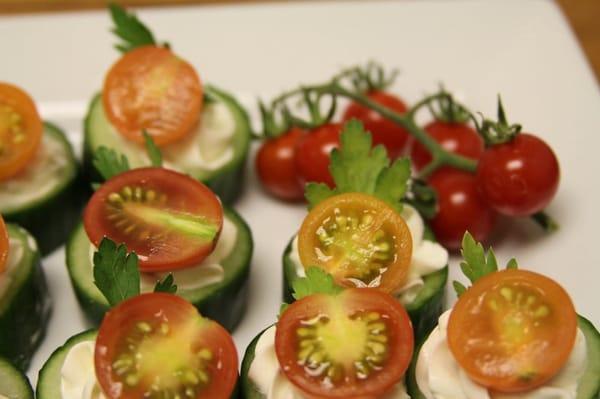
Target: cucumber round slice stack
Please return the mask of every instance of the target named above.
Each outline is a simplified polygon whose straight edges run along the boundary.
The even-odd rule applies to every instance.
[[[584,373],[578,382],[576,399],[595,399],[600,398],[600,334],[591,322],[582,316],[578,316],[578,326],[585,336],[587,349],[587,365]],[[407,392],[412,399],[427,399],[420,390],[416,381],[415,369],[421,345],[424,343],[427,337],[424,337],[419,344],[414,354],[412,362],[407,374]]]
[[[0,277],[0,356],[5,357],[22,370],[27,370],[34,353],[44,337],[50,312],[51,304],[45,278],[40,263],[40,255],[34,238],[22,228],[15,225],[6,224],[10,241],[8,267]]]
[[[76,345],[82,342],[91,341],[95,341],[97,334],[97,330],[90,330],[71,337],[65,344],[57,349],[53,353],[43,366],[39,373],[38,381],[36,389],[36,398],[41,399],[62,399],[61,388],[61,371],[65,360],[70,350]]]
[[[62,131],[57,127],[49,123],[45,123],[41,147],[36,157],[23,173],[6,181],[0,183],[0,212],[7,222],[11,222],[21,225],[33,234],[37,241],[42,254],[47,254],[65,242],[70,232],[79,219],[80,211],[83,204],[83,190],[78,177],[78,165],[71,146]]]
[[[27,378],[9,362],[7,360],[0,358],[0,397],[5,397],[11,399],[33,399],[33,390]]]
[[[240,378],[238,385],[241,391],[241,397],[245,399],[266,399],[265,395],[261,393],[254,383],[249,377],[249,371],[255,357],[255,350],[258,342],[263,334],[268,328],[258,334],[250,343],[245,352],[241,367]]]
[[[448,265],[440,270],[423,277],[424,285],[419,292],[413,301],[405,306],[406,309],[410,316],[417,339],[428,334],[434,327],[444,308],[445,300],[445,288],[448,276]],[[292,295],[293,289],[292,290],[293,282],[298,278],[296,261],[291,257],[293,238],[284,251],[283,260],[283,301],[287,303],[292,303],[294,299]],[[424,239],[434,241],[433,236],[429,230],[425,230]]]
[[[249,148],[251,136],[251,129],[248,116],[242,106],[230,95],[223,91],[211,86],[204,87],[206,97],[204,109],[200,124],[211,123],[215,129],[223,128],[214,116],[219,113],[229,113],[234,122],[234,134],[227,145],[227,149],[219,147],[219,151],[232,151],[232,155],[229,160],[222,165],[212,168],[202,166],[188,156],[182,156],[183,153],[189,154],[189,149],[199,145],[195,140],[202,129],[198,129],[180,142],[161,148],[164,162],[166,167],[171,167],[179,171],[190,175],[208,185],[221,199],[223,203],[230,204],[237,198],[241,191],[244,165]],[[93,181],[101,180],[92,163],[93,154],[99,147],[103,146],[127,156],[131,168],[149,166],[150,162],[146,154],[144,147],[126,140],[111,124],[105,114],[100,93],[91,102],[85,122],[84,151],[84,168],[86,177]],[[223,143],[211,143],[211,146],[222,146]],[[202,130],[201,134],[210,134],[211,132]],[[213,147],[209,148],[204,151],[211,152]]]
[[[224,215],[237,227],[237,235],[236,242],[228,257],[221,262],[225,272],[223,281],[199,288],[187,290],[183,289],[178,290],[178,294],[195,305],[203,316],[213,319],[229,330],[233,330],[241,319],[245,309],[247,289],[247,283],[253,249],[253,241],[249,227],[235,211],[225,208]],[[93,269],[90,256],[91,244],[85,231],[83,225],[79,225],[72,234],[67,244],[66,253],[68,270],[77,298],[85,313],[94,323],[99,324],[104,314],[109,308],[108,303],[102,294],[94,284],[93,277]]]

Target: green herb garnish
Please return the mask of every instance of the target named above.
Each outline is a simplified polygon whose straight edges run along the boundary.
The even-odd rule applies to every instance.
[[[94,153],[92,162],[94,166],[98,171],[104,180],[108,180],[117,175],[130,170],[129,162],[126,156],[104,146],[100,146]]]
[[[344,193],[355,192],[370,194],[386,202],[400,213],[402,209],[402,199],[407,191],[407,187],[410,176],[410,161],[406,158],[399,159],[391,164],[384,146],[378,145],[372,148],[372,136],[364,130],[362,123],[356,120],[350,120],[344,127],[340,137],[341,145],[339,149],[334,149],[331,154],[330,172],[336,185],[335,189],[330,189],[327,185],[320,183],[310,183],[306,186],[305,195],[309,203],[309,208],[313,207],[318,203],[332,196]]]
[[[331,275],[319,267],[312,266],[306,269],[306,277],[297,278],[292,284],[293,292],[293,297],[298,300],[311,295],[318,294],[334,295],[338,294],[344,290],[344,288],[337,285]],[[282,303],[280,310],[281,315],[290,304]]]
[[[116,49],[123,53],[125,53],[135,48],[147,45],[156,45],[157,43],[152,33],[137,17],[134,13],[129,12],[120,6],[112,2],[109,6],[112,19],[115,26],[111,30],[114,34],[120,38],[122,42],[115,45]]]
[[[178,288],[176,284],[174,284],[174,278],[171,272],[167,276],[165,276],[163,280],[159,280],[156,284],[154,290],[154,292],[160,292],[169,293],[173,294],[176,293]]]
[[[151,165],[155,167],[162,167],[162,155],[158,147],[152,138],[144,128],[142,133],[144,137],[145,147],[151,162]]]
[[[93,271],[94,283],[106,298],[112,307],[125,300],[140,294],[140,273],[138,267],[138,257],[134,252],[128,253],[125,245],[123,244],[117,246],[115,242],[105,237],[101,242],[98,249],[94,254],[93,259],[94,266]]]

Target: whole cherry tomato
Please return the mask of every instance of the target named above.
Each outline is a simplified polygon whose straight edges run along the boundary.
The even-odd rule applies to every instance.
[[[478,160],[484,151],[484,140],[473,128],[466,124],[446,122],[436,120],[429,123],[424,127],[425,131],[447,151],[461,155],[474,160]],[[415,141],[411,150],[410,156],[416,170],[420,170],[430,162],[432,158],[427,150],[420,142]]]
[[[363,123],[366,130],[372,133],[373,141],[373,145],[380,144],[385,146],[391,159],[394,159],[402,155],[410,142],[411,137],[405,129],[392,121],[383,117],[377,112],[369,108],[353,102],[346,109],[343,115],[343,120],[346,121],[353,118],[359,119]],[[368,97],[375,102],[401,114],[407,112],[407,107],[403,101],[398,97],[383,91],[375,90],[368,93]]]
[[[333,188],[335,184],[329,170],[330,158],[330,154],[333,149],[339,147],[340,143],[340,136],[342,125],[338,124],[330,123],[321,126],[309,132],[300,140],[296,149],[296,158],[295,163],[300,183],[304,186],[305,183],[310,182],[324,183]]]
[[[487,203],[498,212],[510,216],[529,216],[545,208],[554,196],[558,188],[560,174],[558,161],[553,151],[544,141],[533,135],[522,132],[509,142],[493,146],[485,150],[479,162],[477,172],[477,182],[480,192]]]
[[[266,191],[278,198],[285,200],[293,201],[302,200],[304,197],[304,188],[299,182],[295,164],[295,159],[296,147],[300,139],[304,136],[305,132],[298,128],[294,128],[284,134],[276,138],[267,140],[261,145],[256,158],[256,169],[261,182]]]
[[[438,197],[438,212],[431,222],[431,226],[437,238],[441,244],[450,249],[456,249],[460,248],[464,232],[469,231],[477,241],[486,241],[495,224],[496,214],[482,199],[477,188],[477,181],[475,175],[467,172],[454,169],[446,169],[435,172],[428,180],[429,184],[436,190]]]

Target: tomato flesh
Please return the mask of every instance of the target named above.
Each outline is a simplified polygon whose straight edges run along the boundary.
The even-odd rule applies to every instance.
[[[0,182],[9,179],[23,170],[34,157],[40,145],[43,129],[43,124],[32,99],[23,91],[17,87],[9,84],[0,82]]]
[[[143,46],[128,52],[109,70],[105,80],[102,97],[104,109],[108,118],[121,134],[133,141],[144,143],[142,131],[146,130],[158,146],[167,145],[180,139],[189,133],[198,123],[203,103],[203,91],[200,79],[192,66],[165,47]]]
[[[352,102],[346,109],[343,116],[343,120],[357,119],[362,122],[366,130],[371,133],[373,140],[373,145],[381,144],[385,146],[390,158],[395,159],[403,154],[406,149],[412,141],[410,134],[402,127],[368,107]],[[398,97],[390,93],[378,90],[367,93],[369,99],[394,111],[400,114],[404,114],[407,110],[406,104]]]
[[[301,261],[305,268],[316,266],[324,269],[334,277],[338,284],[348,287],[374,287],[387,292],[392,292],[401,286],[407,276],[412,254],[412,238],[404,219],[392,208],[382,201],[370,195],[358,193],[348,193],[332,197],[318,204],[305,219],[300,230],[298,243]]]
[[[142,398],[229,398],[234,389],[237,378],[237,353],[231,336],[216,322],[203,318],[190,303],[175,295],[162,293],[151,293],[137,296],[121,303],[107,313],[100,327],[96,343],[95,356],[95,368],[99,383],[106,397],[127,399]]]
[[[310,182],[324,183],[332,188],[336,186],[329,170],[330,160],[330,154],[332,150],[340,147],[340,137],[342,126],[338,124],[329,123],[319,127],[307,133],[299,141],[296,148],[295,165],[301,187]]]
[[[9,241],[8,232],[4,223],[2,216],[0,214],[0,274],[5,270],[8,257],[9,247]]]
[[[456,360],[472,379],[478,383],[499,392],[523,392],[542,385],[560,371],[570,355],[575,341],[577,329],[577,316],[572,302],[565,290],[551,279],[530,271],[511,269],[494,273],[480,279],[460,297],[452,311],[448,326],[448,344]]]
[[[223,220],[223,211],[220,201],[206,186],[188,176],[172,171],[160,168],[139,168],[120,174],[103,184],[93,195],[84,212],[84,225],[89,238],[97,247],[104,236],[120,244],[124,243],[130,251],[136,252],[140,259],[140,270],[149,272],[169,270],[188,267],[198,264],[213,251],[222,228]]]
[[[346,289],[336,296],[321,294],[311,295],[293,303],[284,311],[277,324],[275,343],[276,352],[281,368],[291,382],[311,397],[326,398],[376,398],[390,389],[401,380],[409,364],[413,351],[414,344],[412,326],[407,313],[399,302],[390,295],[377,290],[367,288],[359,289]]]

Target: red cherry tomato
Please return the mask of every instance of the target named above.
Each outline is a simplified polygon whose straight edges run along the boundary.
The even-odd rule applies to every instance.
[[[258,152],[256,159],[256,167],[258,175],[263,186],[269,193],[281,199],[293,201],[302,200],[304,197],[304,189],[298,180],[295,161],[296,146],[306,132],[298,128],[294,128],[281,136],[273,139],[269,139],[262,144]]]
[[[450,249],[456,249],[460,248],[464,232],[469,231],[477,241],[486,241],[495,224],[496,214],[482,199],[477,189],[477,184],[475,176],[467,172],[453,169],[447,169],[438,171],[431,176],[428,182],[436,190],[438,197],[438,212],[431,222],[431,226],[438,240],[446,247]]]
[[[330,157],[331,151],[335,148],[339,148],[342,125],[338,124],[326,124],[309,132],[299,141],[296,151],[296,160],[295,164],[299,180],[302,186],[308,182],[313,182],[324,183],[333,188],[335,184],[329,171]]]
[[[487,203],[498,212],[510,216],[529,216],[545,208],[553,198],[558,188],[560,174],[558,161],[552,149],[542,140],[535,136],[522,132],[509,142],[488,148],[479,161],[477,172],[477,181],[480,192]]]
[[[447,151],[461,155],[474,160],[478,160],[484,151],[484,142],[482,137],[472,128],[469,125],[461,123],[449,123],[441,121],[432,121],[425,126],[424,130]],[[420,142],[415,141],[411,150],[411,159],[416,170],[420,170],[430,162],[432,158],[427,150]]]
[[[371,132],[374,145],[381,144],[385,146],[391,159],[395,159],[403,154],[408,145],[411,141],[411,137],[405,129],[371,109],[356,103],[351,103],[346,109],[343,116],[343,120],[346,121],[354,118],[358,119],[363,123],[366,130]],[[368,93],[368,97],[375,102],[401,114],[407,112],[407,107],[401,99],[387,92],[376,90]]]
[[[137,296],[121,303],[107,313],[99,329],[95,351],[95,368],[98,381],[105,395],[111,399],[131,399],[161,397],[201,399],[229,398],[235,387],[238,375],[238,356],[233,340],[228,332],[216,322],[203,318],[192,304],[175,295],[163,293],[149,293]]]

